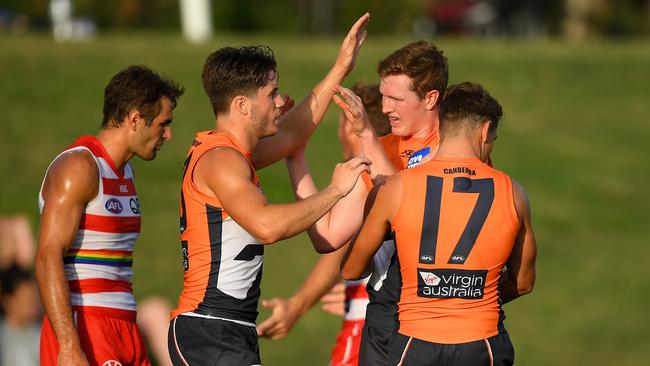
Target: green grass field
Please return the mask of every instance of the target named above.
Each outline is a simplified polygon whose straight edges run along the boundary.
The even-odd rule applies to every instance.
[[[504,105],[505,117],[493,155],[496,166],[520,181],[529,192],[539,248],[537,283],[534,293],[505,306],[508,327],[520,365],[646,365],[650,357],[650,267],[650,188],[650,124],[650,45],[647,41],[570,43],[502,41],[494,42],[445,39],[436,41],[449,58],[451,83],[470,80],[482,83]],[[299,99],[325,74],[338,49],[338,40],[318,38],[219,35],[210,45],[186,45],[178,36],[154,34],[119,34],[102,37],[91,43],[55,44],[47,37],[0,37],[0,109],[4,115],[0,124],[0,171],[6,182],[0,186],[0,214],[25,213],[38,225],[37,193],[44,172],[53,157],[79,134],[95,134],[100,126],[103,87],[114,73],[130,64],[145,64],[180,81],[187,89],[175,113],[174,136],[152,163],[135,162],[144,218],[135,258],[135,291],[138,298],[158,294],[175,303],[182,281],[178,227],[178,205],[181,165],[195,131],[213,128],[212,112],[201,87],[200,72],[205,55],[223,45],[265,43],[274,48],[279,65],[281,90]],[[261,341],[264,365],[325,365],[341,320],[316,309],[301,320],[288,337],[280,341]],[[317,257],[304,235],[267,248],[262,297],[289,296],[297,288]],[[312,171],[321,187],[327,183],[332,166],[341,159],[335,135],[337,106],[333,106],[307,148]],[[412,39],[406,37],[376,38],[370,35],[347,85],[357,80],[376,81],[375,62]],[[260,172],[265,192],[273,202],[293,199],[284,166],[282,162]]]

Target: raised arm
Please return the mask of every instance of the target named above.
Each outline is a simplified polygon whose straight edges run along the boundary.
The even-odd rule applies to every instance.
[[[502,303],[506,303],[531,292],[534,287],[536,273],[535,272],[535,263],[537,250],[536,245],[536,241],[532,226],[530,206],[526,192],[520,184],[513,180],[513,194],[516,208],[520,223],[520,231],[507,264],[507,278],[500,284],[500,290]]]
[[[87,152],[71,152],[57,159],[50,168],[44,183],[43,190],[44,205],[41,216],[40,228],[35,265],[36,277],[45,311],[59,343],[60,347],[58,358],[58,365],[89,365],[81,348],[80,341],[72,319],[72,312],[69,297],[69,287],[64,271],[63,257],[76,235],[85,205],[97,195],[99,174],[96,164]]]
[[[370,122],[361,98],[348,89],[339,85],[336,90],[340,95],[333,95],[334,102],[344,111],[347,120],[351,125],[361,144],[362,151],[362,155],[368,158],[373,164],[371,171],[371,179],[376,183],[389,176],[396,174],[397,170],[387,157],[375,131]]]
[[[367,195],[367,191],[361,179],[359,179],[350,193],[335,204],[333,208],[329,211],[313,225],[309,227],[307,231],[315,250],[320,253],[328,253],[336,250],[349,241],[361,225],[363,214],[363,206]],[[293,188],[297,199],[304,199],[317,193],[317,189],[308,170],[304,155],[304,150],[300,149],[297,153],[285,159]]]
[[[273,136],[261,139],[253,152],[253,164],[257,170],[280,160],[294,152],[303,145],[319,124],[328,108],[334,94],[334,88],[341,83],[354,67],[359,50],[362,45],[366,35],[365,29],[370,15],[366,13],[353,25],[343,41],[335,62],[333,66],[322,81],[318,83],[306,97],[286,114],[280,121],[278,132]]]
[[[218,197],[223,207],[241,227],[262,243],[269,244],[293,236],[305,230],[327,212],[339,200],[352,190],[361,172],[368,170],[368,160],[356,158],[337,165],[332,176],[331,184],[321,192],[306,199],[294,203],[282,204],[270,204],[252,181],[252,172],[243,155],[231,148],[218,148],[206,152],[198,161],[194,171],[194,182],[200,190]]]
[[[363,225],[358,234],[353,240],[343,258],[341,265],[341,275],[343,279],[350,280],[358,279],[368,275],[367,271],[369,262],[383,242],[384,237],[386,233],[390,228],[390,220],[397,211],[401,201],[402,189],[401,176],[399,174],[389,177],[384,183],[376,185],[370,192],[366,201]]]

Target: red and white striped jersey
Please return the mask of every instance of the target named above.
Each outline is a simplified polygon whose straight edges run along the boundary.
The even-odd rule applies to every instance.
[[[135,321],[136,313],[136,306],[131,283],[134,245],[139,235],[141,223],[139,201],[135,190],[133,172],[128,162],[121,172],[115,165],[99,140],[92,136],[84,136],[79,138],[54,159],[58,159],[62,154],[72,151],[88,151],[96,162],[99,172],[99,187],[97,196],[87,204],[82,215],[77,233],[69,249],[63,257],[65,273],[70,289],[70,300],[73,309],[92,311],[127,320]],[[39,207],[42,213],[44,205],[42,186],[39,195]]]

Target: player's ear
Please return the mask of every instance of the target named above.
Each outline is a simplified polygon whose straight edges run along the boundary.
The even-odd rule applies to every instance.
[[[141,113],[138,109],[132,109],[127,115],[124,120],[123,122],[127,125],[129,129],[136,130],[139,124],[145,125],[145,121]]]
[[[440,97],[440,95],[439,91],[435,90],[430,90],[425,94],[424,98],[425,102],[425,106],[427,110],[432,110],[435,108]]]
[[[490,142],[490,127],[492,123],[491,121],[486,119],[482,122],[481,133],[481,142],[486,143]]]
[[[250,113],[251,105],[250,99],[248,97],[241,95],[236,95],[231,102],[231,111],[235,111],[243,115],[247,115]]]

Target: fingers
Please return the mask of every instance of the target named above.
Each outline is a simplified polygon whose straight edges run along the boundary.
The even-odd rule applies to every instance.
[[[351,28],[349,34],[353,35],[357,33],[361,30],[364,32],[370,17],[370,14],[366,12],[366,13],[359,18]]]
[[[372,164],[372,161],[365,157],[362,157],[356,156],[347,161],[348,162],[345,163],[354,168],[364,165],[368,166]]]

